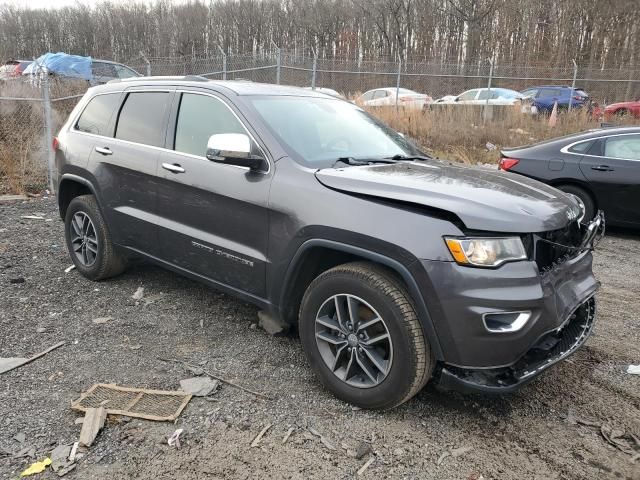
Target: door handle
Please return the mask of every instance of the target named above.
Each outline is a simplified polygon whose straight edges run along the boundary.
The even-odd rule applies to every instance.
[[[95,151],[103,155],[111,155],[114,153],[107,147],[95,147]]]
[[[606,172],[609,171],[614,171],[614,169],[607,165],[598,165],[596,166],[592,166],[591,169],[593,170]]]
[[[185,169],[178,164],[176,164],[162,163],[162,168],[169,171],[173,173],[184,173]]]

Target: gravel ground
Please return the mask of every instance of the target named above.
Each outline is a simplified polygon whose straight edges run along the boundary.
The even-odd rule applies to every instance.
[[[607,237],[596,252],[596,273],[603,286],[599,294],[599,316],[594,335],[579,352],[512,396],[492,397],[440,393],[429,387],[405,405],[388,412],[357,411],[322,389],[307,366],[296,336],[270,337],[256,326],[257,308],[150,265],[137,265],[116,279],[92,284],[75,272],[63,273],[70,262],[63,242],[63,228],[53,199],[38,199],[25,202],[0,204],[0,357],[30,356],[64,339],[66,345],[31,363],[0,376],[0,478],[15,478],[31,462],[45,457],[55,446],[76,442],[81,426],[73,422],[81,415],[70,408],[70,403],[95,382],[170,390],[178,389],[180,380],[192,376],[181,364],[159,360],[172,358],[205,365],[206,369],[274,398],[266,401],[224,384],[211,399],[193,398],[175,424],[111,417],[93,445],[66,478],[352,478],[369,458],[374,459],[361,478],[514,479],[640,479],[640,460],[605,441],[600,425],[640,437],[640,376],[625,374],[627,364],[640,364],[640,233],[616,232]],[[168,446],[165,437],[177,428],[185,429],[180,449]],[[272,424],[257,448],[249,446],[259,431]],[[355,458],[356,449],[369,445],[376,454]],[[35,456],[15,458],[9,454],[25,450]],[[144,297],[136,302],[131,295],[142,286]],[[96,317],[113,317],[105,324],[92,323]],[[289,428],[295,429],[285,445],[281,441]],[[324,436],[325,442],[308,431],[310,427]],[[20,218],[36,214],[47,220]],[[56,478],[49,469],[41,477]],[[10,283],[15,278],[24,278],[24,283]]]

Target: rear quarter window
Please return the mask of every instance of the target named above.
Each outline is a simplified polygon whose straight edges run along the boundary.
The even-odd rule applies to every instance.
[[[584,154],[585,153],[590,149],[594,142],[594,140],[588,140],[590,141],[585,141],[578,143],[574,145],[568,149],[569,152],[578,153]]]
[[[110,121],[114,111],[119,103],[121,92],[117,93],[98,95],[91,99],[80,115],[75,125],[75,129],[79,131],[99,135],[112,137],[113,133],[110,127]]]
[[[166,114],[172,95],[168,92],[133,92],[128,94],[120,112],[117,123],[115,138],[123,140],[153,146],[164,146]]]

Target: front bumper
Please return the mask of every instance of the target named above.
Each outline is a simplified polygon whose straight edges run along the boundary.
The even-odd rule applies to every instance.
[[[467,369],[445,365],[441,366],[436,375],[435,383],[439,389],[454,390],[466,393],[509,393],[519,388],[533,379],[546,369],[566,358],[582,346],[590,335],[594,324],[596,313],[596,303],[594,297],[590,297],[573,312],[559,329],[545,335],[540,339],[514,364],[508,367],[489,369]]]

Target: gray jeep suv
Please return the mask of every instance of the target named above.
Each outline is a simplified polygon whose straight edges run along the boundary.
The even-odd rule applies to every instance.
[[[407,401],[430,380],[443,388],[487,392],[510,392],[578,349],[590,334],[594,320],[597,283],[592,273],[592,247],[603,229],[601,215],[587,225],[581,223],[583,211],[577,198],[533,180],[505,172],[460,166],[428,157],[405,138],[351,103],[309,90],[245,82],[217,82],[195,77],[157,77],[115,82],[89,89],[57,136],[58,199],[70,255],[80,274],[97,281],[121,273],[132,256],[143,258],[256,304],[272,320],[297,327],[307,359],[323,384],[338,397],[365,408],[389,408]]]

